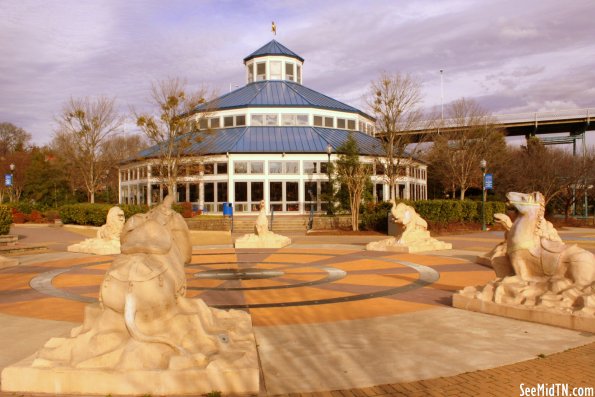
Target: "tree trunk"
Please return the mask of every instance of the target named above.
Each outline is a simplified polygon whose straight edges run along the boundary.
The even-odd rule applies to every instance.
[[[90,193],[90,203],[95,203],[95,193],[96,192],[92,191]]]
[[[460,199],[462,202],[465,198],[466,189],[461,188],[460,195]]]

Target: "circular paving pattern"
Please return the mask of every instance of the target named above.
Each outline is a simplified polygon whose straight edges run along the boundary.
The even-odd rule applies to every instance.
[[[224,309],[242,309],[250,311],[255,325],[267,325],[306,322],[322,322],[390,315],[426,309],[442,305],[450,305],[451,293],[465,286],[484,283],[493,278],[493,271],[460,259],[434,256],[346,250],[286,248],[277,250],[195,250],[192,261],[185,269],[187,276],[187,297],[203,299],[209,305]],[[81,321],[84,304],[96,301],[99,285],[113,257],[88,256],[84,258],[56,261],[0,271],[0,283],[4,276],[12,280],[12,288],[3,288],[0,292],[0,311],[37,317]],[[47,310],[37,313],[42,303]]]

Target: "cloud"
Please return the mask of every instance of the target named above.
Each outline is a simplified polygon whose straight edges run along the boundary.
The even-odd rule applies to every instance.
[[[595,54],[595,28],[591,20],[592,3],[587,0],[570,1],[562,7],[555,0],[501,1],[493,3],[455,0],[441,1],[317,1],[313,0],[262,2],[208,1],[181,0],[169,2],[139,0],[90,2],[68,0],[40,5],[37,1],[1,2],[0,37],[4,38],[0,52],[0,121],[10,121],[30,131],[38,144],[50,141],[54,117],[70,96],[116,96],[122,112],[128,112],[130,105],[140,109],[146,107],[151,82],[171,76],[184,77],[194,88],[206,83],[223,93],[246,80],[242,58],[271,39],[270,24],[274,19],[278,27],[278,40],[305,58],[304,84],[325,94],[359,107],[364,107],[362,98],[370,82],[383,71],[411,73],[422,81],[425,107],[430,108],[440,105],[440,69],[444,69],[445,103],[461,97],[477,98],[491,111],[529,110],[574,104],[581,107],[594,106],[595,69],[587,54]]]

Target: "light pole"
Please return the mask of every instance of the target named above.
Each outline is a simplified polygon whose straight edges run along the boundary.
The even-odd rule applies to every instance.
[[[327,161],[327,174],[328,178],[327,195],[327,215],[331,215],[333,214],[331,206],[331,196],[332,192],[331,185],[331,175],[330,158],[332,153],[333,147],[329,144],[328,143],[326,150],[328,158]]]
[[[11,202],[14,201],[14,171],[16,167],[14,163],[10,163],[9,167],[11,171]]]
[[[480,162],[480,166],[482,173],[482,205],[481,209],[482,217],[482,231],[486,231],[485,210],[485,178],[487,165],[487,161],[483,158]]]
[[[443,69],[440,69],[440,75],[441,93],[441,121],[445,120],[444,119],[444,98],[443,79]]]

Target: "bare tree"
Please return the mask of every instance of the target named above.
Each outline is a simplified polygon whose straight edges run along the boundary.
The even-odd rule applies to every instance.
[[[88,199],[91,203],[95,203],[95,194],[106,169],[109,165],[102,157],[103,142],[111,135],[120,129],[124,120],[118,113],[115,107],[115,100],[104,97],[93,99],[87,97],[80,99],[71,98],[64,106],[62,113],[58,118],[59,128],[56,132],[55,139],[59,141],[63,154],[67,156],[80,173],[88,195]]]
[[[482,187],[482,175],[479,162],[484,158],[493,169],[501,162],[506,149],[506,145],[503,134],[494,127],[490,117],[477,103],[463,98],[456,101],[450,105],[448,111],[449,119],[445,121],[440,132],[435,135],[433,145],[428,157],[433,165],[432,172],[436,173],[443,182],[445,188],[452,189],[454,198],[456,190],[460,193],[460,199],[464,201],[466,192],[470,187]]]
[[[359,209],[361,204],[364,191],[368,182],[372,171],[370,164],[365,164],[360,161],[359,156],[359,149],[357,143],[350,133],[348,140],[344,144],[337,148],[337,152],[339,153],[339,157],[336,163],[337,180],[346,187],[349,195],[349,199],[352,222],[352,230],[355,231],[359,230]]]
[[[386,156],[381,165],[384,171],[384,176],[389,186],[389,197],[393,199],[398,197],[397,181],[400,176],[405,174],[404,169],[411,159],[418,154],[422,147],[421,143],[429,139],[429,134],[423,135],[411,133],[417,128],[421,127],[422,121],[422,114],[418,107],[422,99],[420,82],[409,75],[397,73],[393,74],[383,73],[378,80],[372,82],[366,100],[369,108],[373,110],[376,120],[376,135],[382,141]]]
[[[507,189],[518,191],[540,191],[544,196],[547,204],[554,200],[568,218],[571,206],[577,204],[584,197],[586,192],[593,183],[595,164],[593,152],[582,156],[574,156],[561,148],[547,147],[536,137],[531,137],[524,146],[510,150],[507,174],[514,175]]]
[[[199,142],[204,138],[204,134],[195,134],[191,132],[198,124],[196,118],[189,117],[192,111],[199,105],[207,102],[207,90],[202,88],[194,92],[189,92],[186,87],[186,82],[177,78],[170,78],[152,84],[150,101],[155,109],[155,114],[137,112],[133,110],[137,125],[155,147],[155,156],[158,160],[158,177],[167,186],[170,193],[175,193],[178,177],[181,167],[182,159],[187,153],[189,147]],[[201,118],[207,117],[207,112],[200,113]]]
[[[31,135],[23,129],[7,122],[2,122],[0,125],[0,156],[5,156],[10,153],[17,151],[23,151],[29,146],[31,139]]]

